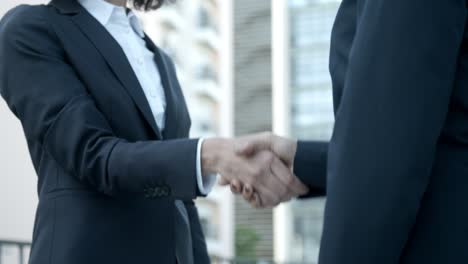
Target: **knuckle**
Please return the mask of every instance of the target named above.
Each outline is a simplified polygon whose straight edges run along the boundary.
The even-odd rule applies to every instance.
[[[295,178],[292,174],[288,174],[286,180],[286,182],[289,187],[293,187],[295,184]]]
[[[255,179],[256,179],[261,176],[262,172],[262,169],[259,167],[254,167],[252,170],[252,174],[254,178]]]
[[[274,159],[275,159],[275,155],[273,153],[269,152],[265,152],[263,156],[263,163],[264,161],[265,165],[269,165],[268,166],[273,163]]]
[[[251,186],[255,186],[257,185],[259,181],[259,177],[258,174],[252,173],[251,177],[247,177],[247,178],[245,182],[247,184]]]
[[[251,141],[245,140],[244,141],[240,143],[240,146],[241,152],[244,152],[248,150],[253,148],[254,146],[254,145]]]

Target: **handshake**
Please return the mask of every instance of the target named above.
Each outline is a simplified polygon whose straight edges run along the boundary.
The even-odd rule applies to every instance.
[[[202,149],[202,175],[217,174],[221,175],[220,185],[230,185],[233,193],[242,195],[244,199],[256,208],[270,208],[287,201],[294,197],[306,194],[309,189],[293,174],[293,166],[298,142],[277,136],[271,133],[263,133],[235,139],[209,139],[204,141]]]

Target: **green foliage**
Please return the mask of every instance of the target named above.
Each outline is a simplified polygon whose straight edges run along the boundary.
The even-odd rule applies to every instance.
[[[250,227],[241,225],[236,227],[235,240],[236,253],[237,257],[253,259],[256,258],[256,248],[260,238],[256,231]]]

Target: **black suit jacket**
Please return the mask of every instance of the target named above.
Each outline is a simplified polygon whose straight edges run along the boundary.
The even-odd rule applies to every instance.
[[[415,264],[468,263],[468,132],[468,62],[467,3],[462,0],[344,0],[339,10],[332,35],[330,70],[332,77],[336,123],[331,143],[303,142],[299,144],[296,163],[296,174],[313,188],[311,195],[324,194],[326,185],[327,198],[320,264],[381,264],[410,263]],[[328,162],[328,178],[325,180]]]
[[[196,177],[196,156],[197,140],[187,139],[191,122],[171,59],[146,38],[148,47],[153,50],[167,99],[167,125],[164,133],[160,133],[138,81],[120,46],[105,29],[83,8],[74,0],[55,0],[45,6],[18,6],[5,15],[0,24],[0,91],[13,113],[21,120],[33,163],[39,178],[38,185],[39,199],[30,260],[30,264],[135,263],[175,263],[174,232],[175,199],[184,200],[191,220],[196,263],[209,263],[207,252],[196,209],[192,201],[197,196]]]

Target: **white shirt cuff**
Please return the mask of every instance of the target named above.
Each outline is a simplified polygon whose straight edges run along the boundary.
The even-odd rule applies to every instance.
[[[197,177],[197,183],[199,191],[202,195],[208,195],[212,190],[217,180],[217,176],[216,174],[206,175],[202,175],[201,153],[202,146],[204,139],[202,138],[203,139],[199,139],[197,147],[196,167],[197,173],[196,171]]]

